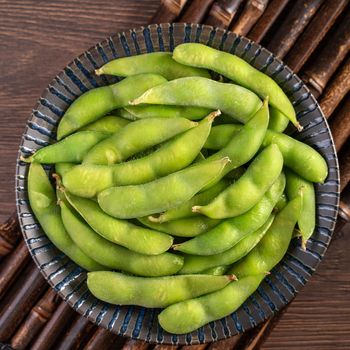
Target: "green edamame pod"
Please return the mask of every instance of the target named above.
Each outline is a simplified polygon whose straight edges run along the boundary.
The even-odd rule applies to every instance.
[[[153,53],[142,54],[134,56],[124,57],[113,60],[105,64],[100,68],[94,71],[97,75],[106,74],[124,77],[146,73],[153,73],[158,74],[164,77],[168,80],[171,80],[183,77],[192,76],[200,76],[210,78],[210,74],[207,70],[183,65],[172,59],[172,54],[169,52],[151,52]]]
[[[302,178],[290,170],[286,170],[286,177],[287,181],[286,186],[286,191],[287,195],[290,200],[298,196],[299,191],[302,189],[303,191],[303,209],[300,216],[298,220],[298,225],[301,232],[302,240],[302,246],[305,250],[307,240],[311,237],[315,229],[316,221],[316,202],[314,185],[310,182]]]
[[[242,129],[243,125],[241,124],[220,124],[222,125],[217,125],[213,126],[204,146],[204,148],[210,149],[213,150],[220,150],[225,147],[238,132]]]
[[[156,117],[163,118],[184,118],[192,120],[196,120],[201,119],[210,113],[211,109],[206,108],[202,107],[180,106],[158,105],[143,105],[139,106],[128,106],[124,107],[125,111],[129,113],[129,116],[133,116],[132,120],[137,119],[152,118]]]
[[[115,186],[137,185],[149,182],[161,177],[182,169],[191,164],[198,155],[209,133],[213,119],[220,113],[218,112],[212,112],[209,116],[201,121],[198,126],[178,135],[170,140],[155,151],[143,157],[111,166],[106,166],[85,164],[77,166],[64,176],[64,184],[70,192],[77,195],[90,198],[96,195],[100,192],[108,188]]]
[[[274,221],[269,229],[257,246],[246,256],[240,261],[231,267],[229,271],[231,273],[237,273],[238,278],[268,272],[282,259],[286,252],[291,241],[294,228],[300,216],[302,205],[302,193],[299,192],[298,196],[289,202],[286,207],[277,214]]]
[[[265,224],[256,231],[250,234],[241,240],[235,245],[231,248],[221,253],[213,255],[208,256],[184,255],[184,264],[182,268],[178,273],[181,274],[186,274],[199,273],[204,270],[210,268],[221,265],[230,265],[243,257],[249,253],[259,242],[272,224],[274,218],[272,214]]]
[[[77,214],[62,201],[60,202],[61,210],[62,220],[67,231],[70,236],[80,249],[95,260],[112,269],[119,269],[136,275],[147,276],[161,276],[174,274],[180,269],[183,264],[183,258],[174,254],[168,253],[163,253],[159,255],[145,255],[134,252],[111,242],[105,239],[92,230]]]
[[[196,126],[198,124],[183,118],[172,119],[156,118],[141,120],[129,124],[108,138],[101,142],[91,149],[89,153],[85,157],[83,161],[84,164],[110,165],[115,163],[119,163],[134,155],[135,154],[167,140],[178,134]]]
[[[155,277],[142,277],[130,276],[120,273],[114,272],[102,271],[88,274],[87,283],[89,290],[99,299],[112,304],[123,305],[135,305],[153,308],[163,308],[175,303],[206,294],[220,289],[224,287],[233,280],[235,280],[234,276],[193,275]]]
[[[192,211],[192,207],[196,205],[205,205],[209,203],[213,199],[226,188],[227,188],[230,183],[227,179],[222,179],[216,184],[204,191],[199,193],[193,197],[188,201],[179,206],[169,210],[163,213],[157,217],[153,216],[150,216],[149,219],[151,222],[162,223],[183,218],[186,218],[199,215],[199,214]]]
[[[65,195],[68,201],[73,207],[84,219],[94,231],[109,241],[120,245],[138,253],[149,255],[157,255],[163,253],[169,249],[173,241],[172,237],[164,233],[140,227],[133,224],[125,220],[116,219],[104,213],[100,208],[96,202],[88,199],[81,198],[65,192]]]
[[[327,176],[328,172],[327,163],[319,153],[310,146],[295,139],[287,135],[269,130],[267,130],[262,145],[265,147],[271,144],[277,144],[284,158],[284,164],[306,180],[313,182],[319,182],[323,183]],[[244,128],[237,125],[227,124],[223,125],[214,126],[210,134],[204,147],[212,149],[221,149],[228,146],[229,142],[231,143],[237,133],[238,129],[240,130]]]
[[[55,165],[55,170],[56,174],[58,174],[61,179],[63,179],[61,178],[77,164],[71,163],[58,163],[56,164]]]
[[[289,119],[279,110],[271,106],[270,105],[269,111],[270,109],[270,119],[268,129],[273,130],[271,131],[279,132],[283,133],[287,127],[289,123]]]
[[[57,138],[58,140],[72,133],[82,127],[102,117],[113,110],[127,105],[131,99],[135,98],[153,86],[166,82],[166,79],[159,75],[153,74],[142,74],[129,77],[115,84],[92,89],[78,97],[68,108],[59,124],[57,132]]]
[[[156,180],[145,184],[109,188],[103,191],[98,194],[98,202],[101,207],[107,214],[120,218],[136,218],[162,212],[166,210],[179,205],[188,200],[201,190],[204,186],[218,178],[226,165],[231,161],[226,157],[217,161],[206,162],[197,163],[192,166]]]
[[[79,129],[81,131],[96,131],[110,133],[112,134],[116,132],[123,127],[130,123],[130,121],[125,119],[118,116],[111,115],[107,115],[107,116],[101,118]]]
[[[173,58],[178,62],[186,65],[210,69],[253,91],[263,99],[269,97],[271,105],[280,111],[296,126],[299,131],[302,129],[296,118],[296,114],[292,104],[286,95],[276,82],[271,78],[258,70],[242,59],[229,53],[223,52],[199,43],[185,43],[176,47],[173,53]]]
[[[243,303],[258,287],[265,275],[256,275],[254,276],[248,276],[231,283],[219,291],[213,292],[197,298],[191,299],[171,305],[164,309],[158,316],[158,320],[163,329],[170,333],[179,334],[189,333],[210,322],[227,316],[238,309]]]
[[[173,236],[182,237],[194,237],[203,233],[219,224],[220,220],[211,219],[204,216],[199,216],[195,217],[183,218],[162,223],[158,223],[152,222],[146,217],[138,219],[142,224],[155,230],[167,233]]]
[[[28,162],[35,162],[47,164],[51,164],[63,162],[80,163],[91,148],[104,139],[105,139],[111,135],[108,133],[93,131],[81,131],[69,136],[66,138],[58,142],[40,149],[28,158],[22,158],[23,161]]]
[[[261,101],[257,95],[245,88],[237,85],[226,83],[221,83],[210,79],[199,77],[188,77],[174,80],[151,88],[135,99],[130,102],[131,105],[145,104],[168,105],[190,106],[197,107],[204,107],[216,110],[218,109],[227,114],[236,120],[246,123],[256,112],[261,106]]]
[[[260,201],[244,214],[225,220],[210,230],[190,240],[173,246],[173,249],[189,254],[196,255],[211,255],[220,253],[232,247],[245,237],[258,229],[267,221],[273,210],[285,187],[285,182],[286,182],[284,174],[281,174],[275,182],[264,195]]]
[[[264,139],[263,144],[264,147],[275,143],[279,148],[283,156],[284,162],[285,165],[303,178],[309,181],[323,183],[328,175],[328,167],[325,160],[318,152],[308,145],[297,140],[287,135],[268,130]]]
[[[228,265],[221,265],[219,266],[213,267],[205,270],[200,273],[203,274],[207,274],[216,276],[220,276],[225,274],[229,267]]]
[[[283,166],[283,158],[281,153],[276,145],[272,144],[264,149],[253,161],[248,168],[244,175],[238,179],[235,183],[231,185],[208,204],[204,206],[195,206],[191,209],[214,219],[219,219],[241,215],[246,212],[251,208],[262,198],[264,194],[276,180],[280,174]]]
[[[66,231],[61,220],[60,208],[57,204],[55,192],[44,170],[40,164],[34,162],[30,165],[28,177],[28,194],[31,207],[42,228],[54,245],[76,263],[87,270],[92,271],[107,269],[104,265],[98,263],[85,254],[72,240]]]
[[[275,209],[278,211],[282,210],[287,204],[287,198],[285,194],[286,193],[282,193],[282,194],[275,206]]]
[[[230,158],[231,162],[225,169],[222,174],[222,176],[226,175],[227,173],[251,160],[258,151],[265,136],[268,124],[269,118],[268,100],[266,99],[263,104],[262,108],[260,108],[249,122],[243,126],[239,132],[231,138],[230,142],[222,149],[206,159],[207,161],[211,161],[215,159],[219,159],[226,156]]]

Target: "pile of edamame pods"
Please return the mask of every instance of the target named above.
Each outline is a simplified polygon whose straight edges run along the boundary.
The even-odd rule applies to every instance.
[[[264,277],[283,257],[293,236],[300,236],[303,247],[315,229],[315,192],[313,183],[323,183],[328,173],[327,164],[320,154],[311,147],[283,133],[290,122],[301,131],[292,104],[275,81],[238,57],[198,43],[186,43],[176,47],[173,53],[157,52],[112,60],[94,73],[126,77],[117,83],[93,89],[81,95],[68,108],[58,126],[56,143],[43,148],[24,160],[29,163],[28,190],[31,207],[42,228],[57,247],[75,262],[88,271],[87,283],[91,293],[101,300],[114,304],[164,308],[158,318],[161,326],[168,332],[180,334],[190,332],[209,322],[227,316],[238,308],[257,288]],[[55,189],[41,164],[54,164]]]

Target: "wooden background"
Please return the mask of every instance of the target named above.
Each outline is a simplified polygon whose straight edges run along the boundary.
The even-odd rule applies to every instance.
[[[26,122],[38,98],[49,82],[68,62],[88,48],[113,33],[133,27],[147,24],[159,5],[159,0],[77,0],[73,1],[63,0],[0,0],[0,164],[0,221],[5,220],[15,207],[14,184],[15,166],[18,146]],[[350,226],[347,226],[332,242],[331,248],[312,279],[296,298],[264,345],[263,349],[345,349],[350,349]]]

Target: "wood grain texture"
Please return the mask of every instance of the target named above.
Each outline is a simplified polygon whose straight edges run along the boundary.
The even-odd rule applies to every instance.
[[[0,221],[5,220],[14,208],[14,182],[15,162],[19,141],[30,113],[42,91],[56,74],[70,61],[89,47],[105,37],[121,30],[146,24],[153,16],[159,5],[159,0],[123,0],[107,1],[77,0],[73,2],[66,0],[39,1],[33,0],[0,0],[0,109],[2,113],[0,120],[0,146],[2,150],[0,168]],[[297,297],[261,349],[299,349],[306,348],[310,350],[346,349],[350,348],[350,305],[348,295],[350,288],[350,228],[348,225],[342,232],[342,236],[334,240],[331,247],[316,273]],[[43,349],[50,345],[48,341],[60,336],[65,330],[53,328],[54,320],[65,316],[69,324],[74,314],[63,302],[32,347],[34,349]],[[232,341],[222,341],[220,345],[234,346]],[[209,345],[208,349],[225,349],[217,345]],[[170,349],[158,345],[156,349]],[[257,24],[265,17],[263,15]]]

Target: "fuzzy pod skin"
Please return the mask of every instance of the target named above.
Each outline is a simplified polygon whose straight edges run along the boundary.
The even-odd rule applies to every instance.
[[[59,124],[57,132],[57,139],[59,140],[86,125],[102,117],[113,110],[128,105],[129,100],[133,99],[154,86],[166,82],[166,79],[159,75],[153,74],[141,74],[135,76],[129,77],[115,84],[96,88],[90,90],[78,97],[69,107],[65,113]]]
[[[302,178],[290,170],[286,169],[286,174],[287,182],[286,187],[286,191],[288,199],[291,200],[298,196],[301,188],[303,192],[303,209],[300,216],[298,220],[298,225],[301,233],[302,239],[302,245],[305,250],[307,240],[311,237],[315,229],[316,223],[316,199],[314,185],[310,182]]]
[[[78,247],[90,257],[111,269],[122,270],[129,273],[137,275],[150,277],[155,276],[162,276],[175,274],[183,265],[183,258],[179,256],[167,252],[159,255],[145,255],[134,252],[111,242],[105,239],[94,231],[69,207],[63,201],[60,203],[61,209],[62,220],[68,233]]]
[[[230,314],[238,309],[243,303],[258,287],[265,275],[248,276],[233,282],[218,291],[210,293],[200,297],[191,299],[171,305],[162,311],[158,316],[158,320],[163,329],[170,333],[179,334],[183,334],[191,332],[212,321],[220,319]]]
[[[279,148],[283,156],[285,165],[303,178],[311,182],[318,183],[318,182],[323,183],[327,177],[328,173],[328,169],[327,164],[323,157],[315,150],[310,146],[295,139],[287,135],[269,130],[267,130],[262,145],[264,147],[275,143]],[[204,147],[211,149],[221,149],[227,146],[242,127],[238,125],[228,124],[224,124],[213,127]]]
[[[112,134],[116,132],[122,128],[123,127],[130,123],[130,121],[118,116],[112,115],[108,115],[106,116],[101,118],[79,129],[79,131],[95,131],[104,132]]]
[[[219,177],[226,165],[231,161],[226,157],[216,161],[206,162],[201,162],[179,171],[145,184],[115,187],[109,188],[99,193],[97,199],[101,208],[108,214],[118,218],[137,218],[159,213],[179,205],[189,200],[205,186]]]
[[[124,57],[113,60],[107,63],[95,71],[96,75],[106,74],[124,77],[140,74],[149,73],[159,74],[169,80],[190,76],[200,76],[210,78],[210,74],[207,70],[183,65],[172,59],[172,54],[169,52],[151,52],[153,53],[142,54],[134,56]]]
[[[269,107],[270,113],[270,117],[268,129],[277,132],[283,133],[287,127],[289,123],[289,119],[279,110],[271,106]]]
[[[227,83],[221,83],[210,79],[199,77],[188,77],[174,80],[151,88],[137,98],[130,102],[131,105],[145,104],[170,105],[200,107],[204,107],[216,110],[218,109],[227,114],[236,120],[244,123],[248,122],[251,118],[261,106],[261,101],[258,96],[249,90],[241,86]]]
[[[179,206],[169,210],[163,213],[157,217],[153,216],[149,217],[149,220],[156,223],[162,223],[174,220],[196,216],[200,214],[192,212],[192,207],[196,205],[206,205],[220,193],[229,186],[230,182],[226,179],[222,179],[216,184],[204,191],[199,193],[193,197],[187,202]]]
[[[182,237],[194,237],[199,235],[211,229],[220,223],[220,220],[211,219],[204,216],[195,216],[197,217],[182,218],[162,223],[157,223],[150,221],[147,217],[142,218],[138,218],[138,221],[142,223],[145,226],[153,229],[159,231],[167,233],[173,236]]]
[[[171,119],[157,118],[149,118],[151,119],[140,120],[129,124],[92,148],[84,158],[83,164],[110,165],[121,162],[134,155],[151,147],[167,140],[178,134],[197,126],[197,123],[188,120],[184,118]]]
[[[80,131],[58,142],[40,149],[29,157],[22,159],[26,162],[36,162],[46,164],[52,164],[64,162],[79,163],[82,161],[91,148],[101,141],[109,137],[112,134],[98,131]]]
[[[71,163],[59,163],[55,164],[55,173],[59,175],[60,179],[61,180],[65,174],[71,170],[77,164]]]
[[[95,271],[107,269],[105,266],[92,259],[87,255],[75,244],[66,231],[61,218],[60,208],[57,204],[57,200],[55,192],[44,170],[40,164],[34,162],[30,165],[28,177],[28,194],[31,207],[43,230],[55,246],[81,267],[89,271]]]
[[[244,175],[226,189],[207,205],[203,206],[195,206],[191,209],[193,210],[214,219],[220,219],[237,216],[246,212],[254,206],[263,197],[266,192],[276,180],[281,173],[283,165],[283,157],[277,146],[272,144],[264,149],[253,161],[248,168]]]
[[[137,185],[149,182],[161,177],[180,170],[191,164],[196,158],[200,152],[207,137],[208,137],[213,119],[217,116],[219,112],[213,112],[206,118],[199,122],[197,126],[186,131],[170,139],[156,150],[145,156],[110,166],[104,165],[97,165],[83,164],[76,167],[64,176],[64,184],[70,192],[79,196],[90,198],[95,196],[100,192],[110,187],[116,186]]]
[[[186,254],[184,256],[184,264],[182,268],[178,273],[181,274],[185,274],[200,273],[206,269],[221,265],[230,265],[242,258],[250,252],[259,242],[265,234],[273,222],[274,217],[275,216],[271,215],[265,224],[256,231],[250,234],[242,239],[235,245],[229,249],[224,252],[218,254],[207,256],[190,255]]]
[[[173,249],[192,255],[211,255],[218,254],[227,250],[236,244],[242,239],[260,228],[268,219],[271,214],[285,187],[286,180],[284,174],[281,174],[264,195],[261,200],[248,211],[242,215],[227,219],[223,221],[212,229],[192,239],[177,245],[173,246]]]
[[[254,92],[263,99],[269,97],[271,105],[281,112],[297,127],[299,131],[302,129],[296,118],[296,114],[292,104],[286,95],[276,82],[271,78],[258,70],[242,59],[229,53],[223,52],[199,43],[185,43],[176,47],[173,53],[173,58],[178,62],[187,65],[202,68],[206,68],[214,71],[230,79],[236,83],[249,89]]]
[[[277,203],[276,204],[275,209],[278,211],[282,210],[287,204],[288,203],[286,194],[284,193],[283,192],[279,199]]]
[[[274,221],[269,229],[257,246],[246,256],[229,269],[229,273],[235,273],[240,278],[251,275],[269,272],[274,266],[276,266],[286,253],[293,235],[294,228],[300,216],[302,208],[303,196],[300,192],[297,197],[290,201],[285,208],[280,211],[276,216]]]
[[[135,252],[147,255],[157,255],[166,252],[171,246],[174,239],[170,236],[161,232],[140,227],[133,224],[125,220],[116,219],[104,213],[95,201],[74,196],[74,195],[65,192],[65,195],[68,201],[73,207],[84,219],[94,231],[109,241],[118,244]]]
[[[208,274],[216,276],[219,276],[224,275],[229,268],[229,265],[221,265],[219,266],[213,267],[205,270],[200,273],[203,274]]]
[[[99,272],[89,273],[87,279],[87,285],[92,294],[99,299],[112,304],[121,305],[135,305],[152,308],[163,308],[175,303],[200,296],[223,288],[236,278],[233,276],[219,276],[198,274],[196,275],[191,275],[155,277],[142,277],[130,276],[116,272],[101,271]]]
[[[143,105],[139,106],[127,106],[123,109],[129,114],[127,119],[131,118],[131,120],[143,119],[148,118],[153,118],[156,116],[160,118],[185,118],[191,120],[198,120],[203,118],[208,115],[212,110],[207,108],[201,107],[181,106],[161,105]]]

